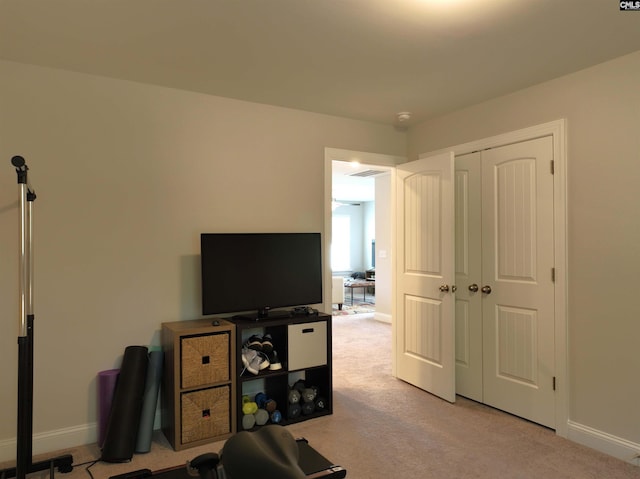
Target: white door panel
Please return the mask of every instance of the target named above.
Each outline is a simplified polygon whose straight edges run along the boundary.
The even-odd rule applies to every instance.
[[[456,293],[455,298],[456,369],[456,393],[479,402],[483,402],[482,335],[482,298],[479,289],[482,278],[481,194],[481,154],[477,152],[455,157],[455,249]]]
[[[552,148],[551,138],[547,137],[483,151],[482,164],[482,201],[483,287],[492,289],[490,293],[482,293],[484,334],[484,402],[488,404],[550,427],[555,427],[553,382],[554,370],[554,288],[551,271],[554,266],[553,243],[553,176],[551,172]]]
[[[454,278],[453,257],[454,233],[453,212],[454,198],[453,175],[453,154],[447,153],[397,166],[397,280],[396,303],[396,371],[399,378],[451,402],[455,402],[454,317],[454,302],[451,290]],[[443,285],[448,285],[449,291],[440,291]]]

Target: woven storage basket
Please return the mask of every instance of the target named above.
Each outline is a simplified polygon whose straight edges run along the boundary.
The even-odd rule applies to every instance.
[[[181,344],[182,388],[196,387],[229,380],[229,358],[230,336],[228,332],[181,338]]]
[[[230,432],[230,414],[229,410],[230,404],[230,386],[221,386],[182,394],[181,398],[182,430],[182,444],[216,437]]]

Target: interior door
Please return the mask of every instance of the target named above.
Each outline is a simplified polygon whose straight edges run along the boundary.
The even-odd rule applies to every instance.
[[[481,186],[481,152],[475,152],[455,157],[455,283],[457,287],[455,298],[455,357],[456,393],[479,402],[483,402],[483,338],[482,297],[480,290],[482,277]]]
[[[397,202],[396,281],[396,373],[399,378],[451,402],[455,402],[455,338],[453,282],[454,278],[454,153],[444,153],[397,166],[396,184]]]
[[[553,217],[554,194],[551,164],[553,157],[552,137],[545,137],[487,150],[482,152],[482,274],[483,330],[484,403],[549,427],[555,427],[554,379],[555,364],[554,357],[555,324],[553,271],[554,263],[554,240]]]

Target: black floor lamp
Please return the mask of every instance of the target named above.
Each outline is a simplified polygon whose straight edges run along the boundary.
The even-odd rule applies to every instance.
[[[19,323],[18,346],[18,394],[17,417],[17,450],[16,467],[0,471],[0,479],[11,478],[24,479],[28,473],[50,470],[50,477],[54,478],[54,471],[57,467],[59,472],[71,472],[73,460],[72,455],[65,455],[34,463],[32,457],[33,415],[33,353],[34,321],[32,283],[33,279],[32,242],[32,215],[33,203],[36,198],[35,192],[28,183],[28,168],[23,157],[15,156],[10,160],[17,173],[17,181],[20,188],[20,207],[21,217],[20,226],[19,283]]]

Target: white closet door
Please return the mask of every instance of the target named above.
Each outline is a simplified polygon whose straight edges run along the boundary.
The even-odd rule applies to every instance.
[[[455,258],[456,284],[457,288],[455,296],[456,378],[456,393],[479,402],[483,402],[483,359],[482,296],[480,289],[482,278],[481,191],[481,154],[476,152],[455,157]]]
[[[451,402],[455,402],[455,377],[454,296],[452,292],[454,277],[454,184],[454,162],[453,153],[444,153],[397,166],[397,207],[396,278],[397,282],[395,330],[396,346],[396,373],[399,378]]]
[[[554,287],[551,273],[554,266],[553,195],[553,177],[551,169],[553,154],[551,136],[484,151],[482,155],[482,272],[483,331],[484,403],[549,427],[555,427],[554,400]]]

